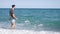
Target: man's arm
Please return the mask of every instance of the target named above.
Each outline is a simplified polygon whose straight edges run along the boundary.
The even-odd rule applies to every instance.
[[[13,13],[13,17],[16,19],[17,19],[15,15]]]
[[[16,18],[16,17],[13,13],[13,17]]]

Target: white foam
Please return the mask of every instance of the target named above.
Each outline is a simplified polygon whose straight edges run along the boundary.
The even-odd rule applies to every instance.
[[[43,26],[43,24],[39,24],[38,26]]]
[[[25,20],[25,23],[29,23],[30,21],[29,20]]]
[[[30,25],[30,21],[29,20],[25,20],[25,24],[26,26]]]
[[[60,34],[60,32],[56,32],[50,31],[38,31],[26,30],[16,30],[4,29],[0,29],[0,34]]]

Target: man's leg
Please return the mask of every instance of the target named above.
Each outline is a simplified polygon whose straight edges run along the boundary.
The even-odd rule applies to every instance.
[[[14,29],[16,25],[16,23],[12,23],[11,25],[11,29]]]

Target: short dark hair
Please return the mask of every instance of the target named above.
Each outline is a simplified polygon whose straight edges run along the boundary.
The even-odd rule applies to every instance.
[[[12,5],[12,7],[15,7],[15,5]]]

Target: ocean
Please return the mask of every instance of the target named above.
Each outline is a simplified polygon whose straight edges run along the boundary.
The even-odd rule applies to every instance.
[[[56,32],[60,31],[60,9],[54,8],[15,8],[14,14],[15,14],[18,19],[17,21],[16,19],[16,25],[15,29],[18,29],[23,30],[23,29],[27,30],[40,31],[44,30],[45,31],[58,31]],[[9,28],[11,24],[9,18],[10,18],[9,14],[10,8],[0,8],[0,27],[7,29]]]

